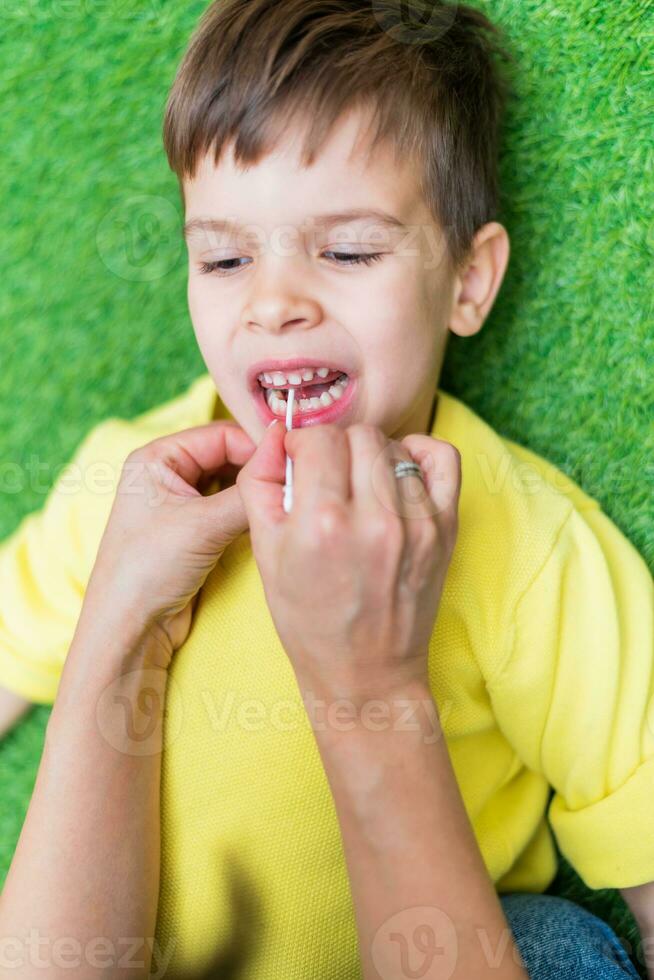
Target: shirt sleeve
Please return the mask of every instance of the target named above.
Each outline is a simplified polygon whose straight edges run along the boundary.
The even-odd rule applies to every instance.
[[[0,685],[36,703],[51,704],[54,700],[65,658],[77,624],[87,584],[111,507],[123,462],[109,450],[107,438],[116,420],[108,420],[96,426],[79,445],[72,459],[60,472],[41,509],[25,516],[10,536],[0,543]]]
[[[654,581],[642,556],[595,502],[581,510],[573,508],[561,527],[552,550],[516,604],[508,631],[508,655],[487,686],[499,724],[525,765],[544,776],[555,790],[548,808],[549,821],[562,853],[590,888],[626,888],[654,880],[654,834],[652,830],[652,805],[654,801]]]

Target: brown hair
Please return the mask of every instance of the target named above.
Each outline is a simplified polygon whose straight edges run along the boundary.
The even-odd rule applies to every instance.
[[[514,60],[504,47],[499,30],[479,11],[467,5],[429,0],[214,0],[204,13],[190,41],[169,94],[163,125],[163,141],[170,168],[177,174],[183,201],[182,178],[193,179],[199,159],[213,146],[216,165],[225,144],[233,139],[236,164],[250,166],[274,148],[285,126],[293,121],[310,123],[302,146],[302,165],[310,165],[330,129],[345,109],[372,107],[376,124],[370,151],[388,137],[398,160],[414,154],[419,162],[422,195],[434,219],[445,232],[451,266],[459,269],[469,256],[474,234],[483,224],[496,218],[499,205],[498,160],[500,129],[509,88],[495,57]],[[407,1],[415,19],[406,23]]]

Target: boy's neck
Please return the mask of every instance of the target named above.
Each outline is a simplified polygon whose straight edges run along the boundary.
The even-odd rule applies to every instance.
[[[438,404],[438,394],[435,394],[433,400],[430,413],[429,419],[426,430],[426,434],[430,435],[432,431],[435,422]]]
[[[399,441],[407,435],[414,434],[424,434],[431,435],[432,430],[436,417],[438,406],[438,394],[437,392],[430,396],[428,400],[418,405],[411,417],[393,434],[391,438]]]

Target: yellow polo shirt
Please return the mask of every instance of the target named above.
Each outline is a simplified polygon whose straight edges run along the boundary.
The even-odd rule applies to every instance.
[[[442,595],[430,649],[430,679],[460,789],[485,862],[498,891],[546,889],[557,871],[552,830],[563,853],[590,888],[634,886],[654,879],[654,583],[643,558],[592,498],[543,458],[501,436],[459,400],[441,390],[432,434],[455,444],[463,457],[458,537]],[[229,952],[243,936],[244,974],[250,980],[360,977],[355,921],[335,807],[296,681],[269,614],[247,532],[227,549],[203,587],[190,634],[171,666],[162,767],[162,871],[157,940],[176,968],[200,967],[217,948]],[[216,405],[220,417],[229,417],[206,373],[178,397],[129,421],[112,417],[92,429],[38,511],[27,516],[0,547],[0,683],[38,702],[52,703],[125,456],[157,436],[210,421]]]

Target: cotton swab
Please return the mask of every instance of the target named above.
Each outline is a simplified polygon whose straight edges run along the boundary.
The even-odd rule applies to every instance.
[[[292,507],[293,497],[293,464],[291,458],[286,453],[286,462],[285,483],[283,493],[283,508],[286,513],[290,513]],[[293,409],[295,390],[289,387],[285,422],[287,431],[291,431],[293,420]]]

